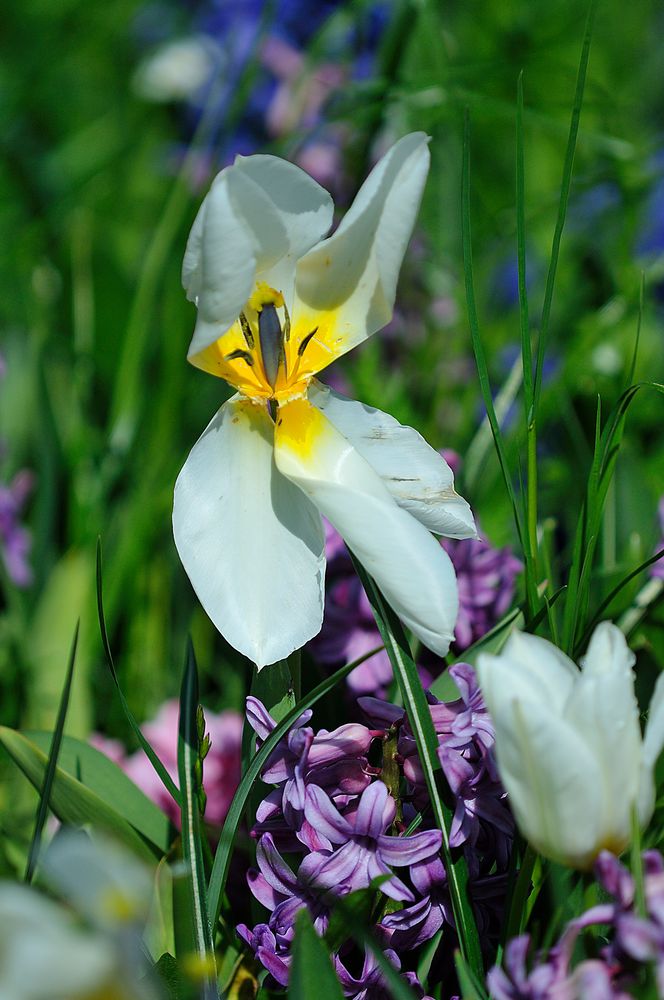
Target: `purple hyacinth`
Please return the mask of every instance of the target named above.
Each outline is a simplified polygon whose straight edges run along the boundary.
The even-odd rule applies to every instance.
[[[248,876],[249,886],[255,898],[271,912],[269,926],[275,935],[275,939],[282,944],[289,944],[293,939],[295,917],[298,911],[305,907],[309,910],[314,926],[319,934],[324,934],[327,928],[330,910],[324,899],[330,892],[319,886],[316,877],[319,861],[315,853],[309,854],[302,860],[296,876],[277,850],[271,835],[265,834],[259,840],[256,852],[258,870],[250,869]]]
[[[435,855],[441,847],[442,835],[438,830],[425,831],[408,836],[390,836],[386,832],[393,823],[396,813],[396,804],[383,782],[377,781],[365,789],[353,809],[342,815],[327,794],[319,787],[313,786],[304,811],[311,825],[321,831],[337,849],[329,854],[320,853],[315,877],[318,885],[329,888],[343,886],[346,892],[368,887],[373,880],[385,876],[389,876],[381,885],[381,891],[395,900],[414,902],[413,892],[401,880],[392,874],[390,866],[406,867]]]
[[[488,632],[509,608],[514,597],[516,576],[522,571],[522,565],[508,547],[496,549],[483,539],[442,539],[442,545],[450,557],[456,571],[459,594],[459,610],[455,631],[454,647],[458,653],[467,648]]]
[[[454,649],[459,653],[489,631],[509,608],[514,596],[516,578],[522,567],[509,548],[495,549],[485,541],[476,539],[442,539],[441,544],[450,557],[456,571],[459,594],[459,612],[456,627]],[[337,532],[329,524],[326,528],[327,574],[325,616],[322,631],[311,644],[312,653],[322,664],[337,665],[357,659],[382,643],[368,599],[352,565],[347,549]],[[392,669],[387,655],[382,649],[348,674],[347,683],[353,697],[371,695],[384,698],[392,681]],[[440,662],[427,655],[420,667],[425,685],[440,669]]]
[[[450,834],[450,846],[458,847],[466,843],[489,851],[503,868],[510,853],[514,826],[512,815],[507,805],[505,791],[500,783],[493,758],[494,731],[472,668],[469,664],[457,663],[450,668],[450,674],[460,691],[460,698],[450,703],[443,703],[428,694],[434,728],[439,740],[438,756],[445,775],[457,802]],[[412,786],[415,805],[422,808],[427,800],[427,791],[414,737],[407,720],[399,731],[398,749],[405,776]],[[366,700],[361,698],[361,705],[367,709]]]
[[[29,586],[34,577],[28,560],[31,546],[30,534],[20,522],[21,515],[34,484],[34,476],[27,470],[22,470],[15,475],[9,485],[0,485],[0,549],[5,567],[9,577],[16,586],[25,588]]]
[[[351,974],[337,955],[334,959],[335,969],[340,982],[344,996],[353,1000],[390,1000],[392,994],[388,987],[384,976],[374,953],[367,949],[361,973],[356,977]],[[416,997],[420,1000],[432,1000],[424,996],[424,991],[416,975],[410,971],[402,975]],[[401,968],[401,962],[395,951],[388,949],[383,954],[398,972]]]
[[[371,725],[345,724],[330,732],[313,729],[309,710],[300,717],[270,755],[261,777],[271,787],[258,807],[252,835],[257,838],[256,867],[248,872],[248,887],[269,915],[253,931],[242,925],[237,931],[275,980],[283,986],[287,982],[296,913],[306,907],[318,934],[324,935],[337,898],[359,890],[374,891],[374,933],[387,948],[409,951],[429,941],[443,926],[454,927],[445,867],[439,855],[443,834],[435,827],[405,709],[368,696],[359,702]],[[446,704],[428,695],[433,722],[442,748],[452,754],[450,770],[468,767],[470,773],[450,786],[460,818],[455,843],[462,846],[468,865],[470,894],[484,948],[489,950],[497,939],[506,888],[506,865],[513,825],[492,763],[493,731],[471,667],[459,663],[451,669],[460,697]],[[333,958],[346,997],[389,997],[374,959],[359,951],[350,936]],[[259,701],[247,699],[247,715],[260,741],[274,730],[274,720]],[[402,974],[421,997],[422,991],[413,971],[404,966]],[[412,834],[401,832],[416,818],[420,828]]]
[[[259,924],[252,931],[244,924],[239,924],[236,929],[239,935],[249,946],[258,960],[280,986],[287,986],[290,969],[291,956],[286,945],[279,945],[271,929],[265,924]]]
[[[660,540],[656,547],[654,554],[664,549],[664,497],[661,497],[658,507],[658,513],[660,532]],[[650,575],[654,578],[664,580],[664,555],[650,567]]]
[[[351,798],[362,793],[370,782],[375,771],[369,764],[366,754],[374,737],[381,734],[359,724],[345,724],[330,732],[322,730],[317,733],[305,725],[311,713],[303,713],[286,737],[282,739],[269,758],[262,773],[263,781],[278,786],[268,795],[257,809],[255,834],[270,832],[284,850],[298,849],[298,842],[310,850],[331,849],[332,845],[323,831],[312,825],[306,814],[306,803],[316,786],[327,788],[340,805],[346,805]],[[257,699],[250,696],[247,700],[247,712],[250,723],[261,739],[265,738],[277,724]]]
[[[568,924],[559,940],[546,957],[536,956],[529,970],[527,960],[530,947],[529,935],[521,935],[507,944],[504,969],[494,966],[486,977],[490,992],[494,1000],[547,1000],[551,997],[596,997],[626,1000],[633,995],[631,991],[637,980],[640,967],[654,966],[658,996],[664,995],[664,860],[658,851],[646,851],[643,856],[645,899],[645,915],[639,916],[635,907],[635,887],[632,875],[611,853],[603,851],[595,864],[595,875],[600,886],[613,899],[594,906]],[[583,930],[597,925],[609,928],[601,935],[609,941],[600,948],[599,957],[586,958],[572,965],[579,938]]]

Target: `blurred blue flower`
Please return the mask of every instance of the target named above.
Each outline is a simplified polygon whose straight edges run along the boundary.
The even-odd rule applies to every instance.
[[[135,76],[135,89],[146,99],[181,104],[182,141],[188,144],[204,114],[207,136],[199,170],[202,179],[240,154],[248,154],[260,150],[275,139],[287,137],[299,140],[295,160],[321,183],[338,189],[340,170],[340,149],[348,133],[348,126],[326,121],[326,107],[331,97],[354,80],[366,80],[374,73],[376,52],[392,6],[386,0],[345,12],[339,0],[324,0],[313,6],[298,0],[280,0],[269,6],[259,0],[203,0],[176,17],[170,4],[149,5],[142,9],[134,24],[138,41],[149,49]]]

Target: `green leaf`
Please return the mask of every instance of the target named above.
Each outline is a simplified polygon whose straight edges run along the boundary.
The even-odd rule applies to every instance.
[[[461,954],[457,951],[455,954],[455,965],[461,991],[462,1000],[486,1000],[488,995],[480,982],[469,967]]]
[[[325,935],[325,939],[330,951],[335,952],[353,934],[352,925],[357,922],[364,926],[370,926],[372,913],[376,900],[376,890],[369,888],[364,888],[350,893],[344,896],[342,906],[336,906],[338,896],[330,900],[332,911],[328,927]],[[389,877],[384,875],[383,880]]]
[[[178,741],[178,771],[181,790],[181,820],[183,855],[188,868],[189,900],[194,937],[194,945],[202,974],[202,998],[206,1000],[219,997],[216,982],[216,964],[207,904],[207,889],[203,858],[201,821],[199,799],[202,777],[197,719],[199,702],[198,673],[191,639],[188,639],[184,671],[181,689]]]
[[[371,918],[367,916],[365,908],[367,899],[371,898],[386,878],[380,877],[373,880],[369,889],[365,889],[345,896],[331,895],[328,901],[332,911],[332,916],[326,939],[329,947],[334,951],[337,939],[344,941],[350,938],[364,946],[366,950],[371,951],[381,971],[393,1000],[416,1000],[408,983],[384,955],[384,946],[370,930],[371,925],[376,922],[375,911]]]
[[[452,810],[443,800],[438,787],[436,771],[440,773],[440,764],[437,756],[438,744],[428,704],[400,621],[387,603],[373,580],[351,552],[354,565],[368,597],[382,638],[397,680],[418,750],[436,822],[443,835],[442,851],[448,882],[449,891],[462,954],[479,978],[484,974],[479,937],[468,892],[468,870],[462,852],[453,852],[449,843],[449,833],[452,821]]]
[[[310,1000],[313,990],[318,1000],[342,1000],[343,994],[328,951],[321,938],[316,933],[307,910],[302,908],[297,915],[295,923],[295,934],[292,950],[292,962],[289,980],[288,997],[292,1000]]]
[[[96,561],[96,588],[98,616],[103,646],[108,666],[122,705],[126,717],[133,732],[165,788],[179,807],[180,804],[180,793],[169,773],[143,733],[132,712],[121,688],[115,667],[106,626],[103,601],[102,572],[102,560],[101,539],[98,539]]]
[[[163,852],[167,853],[173,840],[174,830],[168,818],[133,782],[118,765],[94,747],[73,737],[64,736],[58,762],[60,768],[92,791],[114,809],[141,834]],[[46,751],[50,740],[49,733],[27,731],[23,735],[42,751]]]
[[[163,953],[155,966],[155,970],[159,977],[160,983],[165,994],[166,1000],[184,1000],[187,996],[187,992],[178,968],[175,958],[169,953]]]
[[[70,652],[67,671],[62,691],[56,724],[50,743],[47,766],[44,773],[44,781],[40,792],[40,796],[32,839],[29,851],[25,877],[25,881],[30,883],[33,877],[39,853],[43,829],[48,814],[52,787],[61,746],[64,727],[68,708],[79,634],[80,623],[77,623]]]
[[[93,791],[57,766],[51,792],[51,809],[62,823],[74,826],[90,825],[107,833],[130,848],[140,857],[152,862],[162,853],[157,846],[146,841],[135,828]],[[41,789],[48,762],[47,755],[23,735],[9,728],[0,726],[0,742],[36,789]]]

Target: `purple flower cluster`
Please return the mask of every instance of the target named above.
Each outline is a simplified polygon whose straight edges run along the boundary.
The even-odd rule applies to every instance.
[[[157,74],[147,61],[139,78],[159,79],[158,87],[141,88],[156,100],[185,100],[184,130],[188,139],[204,113],[210,137],[204,156],[207,174],[230,160],[238,153],[250,154],[281,138],[300,139],[293,156],[304,169],[338,195],[341,170],[341,151],[349,133],[349,126],[325,120],[328,102],[354,82],[371,78],[378,45],[389,16],[389,3],[379,2],[349,17],[337,0],[328,0],[313,6],[298,0],[280,0],[271,6],[267,18],[265,6],[252,0],[202,0],[194,9],[186,33],[174,30],[174,18],[168,16],[169,3],[161,3],[157,18],[144,12],[137,22],[137,33],[153,50],[152,61],[160,61]],[[249,82],[240,120],[235,103],[245,83]],[[306,51],[315,38],[315,54]]]
[[[491,995],[496,1000],[547,1000],[552,997],[594,997],[609,1000],[629,1000],[633,987],[654,974],[657,996],[664,996],[664,860],[658,851],[646,851],[643,855],[645,899],[645,914],[637,913],[635,884],[632,875],[610,852],[604,851],[598,856],[594,873],[600,886],[613,900],[594,906],[568,924],[560,939],[546,956],[538,956],[530,969],[526,966],[530,942],[528,934],[513,939],[506,948],[504,970],[496,966],[489,972],[487,980]],[[603,928],[602,939],[607,941],[600,949],[598,957],[585,958],[573,966],[573,958],[579,937],[584,929],[599,925]]]
[[[8,485],[0,484],[0,550],[5,567],[9,577],[16,586],[24,588],[29,586],[33,578],[32,570],[28,561],[31,545],[30,535],[20,520],[23,509],[33,489],[34,477],[30,471],[22,470],[17,473]]]
[[[21,515],[34,486],[34,476],[30,471],[25,469],[16,473],[8,484],[0,483],[0,554],[9,578],[17,587],[26,588],[32,583],[33,574],[28,560],[31,546],[30,534],[21,523]],[[4,358],[0,354],[0,380],[5,377],[6,367]],[[4,444],[0,441],[0,457],[4,452]]]
[[[253,835],[257,838],[256,867],[247,874],[251,892],[269,913],[266,921],[251,929],[242,923],[237,931],[278,984],[287,985],[296,912],[306,906],[318,933],[325,934],[336,899],[358,889],[376,888],[374,931],[392,964],[400,970],[404,955],[432,938],[444,924],[453,927],[445,869],[439,854],[442,836],[433,823],[413,735],[403,708],[369,696],[358,701],[370,725],[351,722],[330,732],[310,727],[311,711],[305,712],[269,757],[261,778],[272,787],[257,809]],[[446,704],[430,696],[431,712],[440,745],[439,756],[456,804],[451,845],[464,849],[469,865],[473,899],[484,940],[489,941],[503,899],[513,823],[489,756],[493,746],[493,731],[470,665],[460,663],[450,669],[461,696]],[[381,999],[390,995],[371,953],[359,954],[349,939],[333,958],[345,997]],[[266,738],[276,725],[262,704],[253,697],[247,698],[247,716],[260,741]],[[404,969],[403,974],[421,997],[423,992],[413,973]],[[298,859],[291,867],[283,857],[284,852]]]
[[[478,539],[441,539],[441,544],[452,560],[457,576],[459,595],[459,611],[455,632],[454,651],[461,653],[490,630],[509,608],[514,596],[516,578],[523,566],[509,548],[495,549],[488,542]],[[310,645],[313,654],[321,663],[333,666],[352,661],[382,644],[368,599],[354,569],[345,544],[334,528],[326,523],[327,581],[325,615],[322,631]],[[392,680],[392,669],[386,653],[382,651],[370,657],[349,674],[347,682],[353,696],[366,695],[385,697]],[[420,664],[421,677],[425,686],[442,666],[427,654]]]

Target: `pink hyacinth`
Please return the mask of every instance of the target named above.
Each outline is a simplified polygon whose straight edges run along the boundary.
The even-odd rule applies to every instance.
[[[241,776],[241,754],[242,718],[238,712],[228,710],[218,714],[205,710],[206,730],[210,735],[211,747],[203,766],[203,784],[207,797],[205,820],[212,825],[222,825]],[[118,764],[142,791],[166,813],[177,827],[180,821],[179,810],[160,780],[142,749],[128,756],[119,742],[94,734],[90,742]],[[177,767],[177,750],[179,705],[175,699],[163,703],[155,718],[142,725],[142,731],[176,784],[178,780]]]

